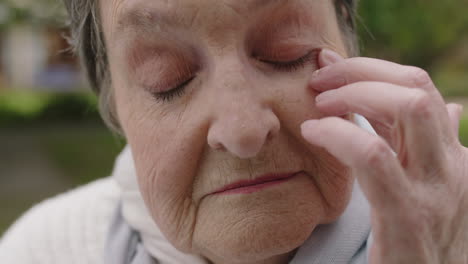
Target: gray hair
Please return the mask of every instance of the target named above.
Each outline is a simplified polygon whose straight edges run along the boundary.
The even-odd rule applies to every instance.
[[[103,32],[101,24],[98,0],[63,0],[69,16],[69,25],[71,33],[70,42],[75,52],[79,57],[84,68],[90,85],[92,89],[99,97],[99,107],[101,115],[105,123],[114,131],[122,134],[122,132],[117,115],[111,82],[109,66]],[[338,19],[349,54],[353,56],[358,55],[358,47],[355,20],[356,16],[357,0],[334,0]]]

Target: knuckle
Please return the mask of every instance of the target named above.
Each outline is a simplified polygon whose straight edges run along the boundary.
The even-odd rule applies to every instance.
[[[420,68],[416,67],[408,66],[409,68],[408,72],[409,78],[415,87],[425,87],[428,85],[432,84],[432,80],[428,72]]]
[[[376,139],[371,140],[365,148],[364,150],[365,152],[363,161],[363,163],[364,161],[366,166],[371,166],[375,167],[380,165],[388,160],[389,147],[388,146],[383,140],[379,138],[374,138]]]
[[[407,111],[411,116],[424,118],[425,117],[429,117],[431,113],[432,109],[432,99],[429,94],[423,91],[417,90],[415,90],[414,93],[409,100],[407,105],[407,109],[402,109],[403,111]]]

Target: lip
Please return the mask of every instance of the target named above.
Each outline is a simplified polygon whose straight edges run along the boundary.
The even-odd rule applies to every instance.
[[[231,194],[247,194],[259,191],[266,188],[286,182],[290,180],[301,172],[295,172],[297,173],[277,174],[270,174],[264,175],[252,180],[243,180],[229,184],[211,193],[212,194],[220,194],[224,195]]]

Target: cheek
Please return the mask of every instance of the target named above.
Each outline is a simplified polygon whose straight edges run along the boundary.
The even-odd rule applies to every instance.
[[[300,127],[303,122],[310,119],[317,119],[323,117],[323,116],[318,110],[315,105],[315,99],[318,94],[315,90],[307,88],[307,83],[311,74],[314,69],[309,70],[305,70],[297,74],[293,78],[286,76],[282,79],[278,80],[274,85],[275,89],[276,104],[274,106],[274,110],[281,122],[281,129],[292,133],[295,138],[302,140],[302,137]],[[307,141],[301,141],[304,143]]]
[[[188,248],[192,224],[195,220],[195,209],[191,198],[193,190],[193,185],[198,161],[203,152],[204,140],[202,132],[201,122],[194,117],[190,116],[189,112],[178,115],[169,113],[164,116],[161,111],[155,110],[156,104],[145,98],[136,92],[130,97],[122,90],[116,93],[117,108],[121,123],[134,157],[140,189],[146,205],[156,223],[172,243],[181,249]]]
[[[174,177],[183,170],[189,170],[187,162],[176,163],[181,160],[184,155],[183,143],[175,131],[171,129],[167,129],[168,123],[163,125],[153,121],[152,115],[141,109],[136,108],[121,115],[122,123],[128,143],[132,149],[139,182],[142,193],[149,208],[153,210],[152,215],[158,218],[159,212],[158,207],[166,200],[172,199],[172,196],[180,196],[173,188],[185,180],[181,177]],[[180,192],[185,190],[177,190]],[[186,149],[184,151],[191,151]]]
[[[276,107],[276,112],[281,122],[282,130],[288,132],[289,136],[288,145],[294,145],[295,149],[299,151],[298,155],[303,159],[308,171],[310,171],[313,180],[325,200],[327,208],[324,222],[334,221],[341,214],[347,205],[350,198],[354,180],[350,175],[347,167],[342,164],[334,157],[324,150],[310,145],[301,135],[300,126],[304,121],[312,119],[319,119],[325,117],[316,107],[315,100],[318,93],[312,89],[307,89],[308,73],[305,74],[292,81],[290,80],[278,83],[278,94],[282,96],[280,102]],[[352,114],[342,118],[351,120]]]

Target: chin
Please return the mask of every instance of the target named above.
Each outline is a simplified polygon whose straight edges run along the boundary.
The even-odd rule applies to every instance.
[[[290,254],[303,244],[310,235],[315,227],[315,225],[308,223],[298,223],[298,221],[289,221],[288,225],[282,219],[275,219],[270,216],[266,219],[259,215],[256,223],[249,223],[247,219],[236,226],[231,227],[234,231],[217,235],[223,237],[217,237],[210,241],[205,241],[204,248],[200,248],[200,253],[216,263],[274,263],[273,259]]]
[[[217,260],[221,263],[274,263],[276,258],[283,258],[294,252],[297,248],[301,246],[308,237],[311,231],[301,230],[302,231],[296,230],[284,229],[280,230],[272,228],[267,231],[261,228],[256,232],[263,232],[263,234],[258,234],[258,237],[253,237],[250,233],[247,238],[242,235],[238,237],[230,239],[212,248],[213,252],[209,252],[213,260]],[[261,237],[266,235],[264,234],[268,234],[268,237]]]
[[[230,195],[209,198],[200,205],[194,236],[194,249],[196,253],[204,256],[216,263],[275,263],[274,258],[288,257],[305,242],[315,228],[323,219],[324,212],[322,202],[314,189],[313,183],[304,179],[282,187],[274,188],[259,193],[244,195]]]

